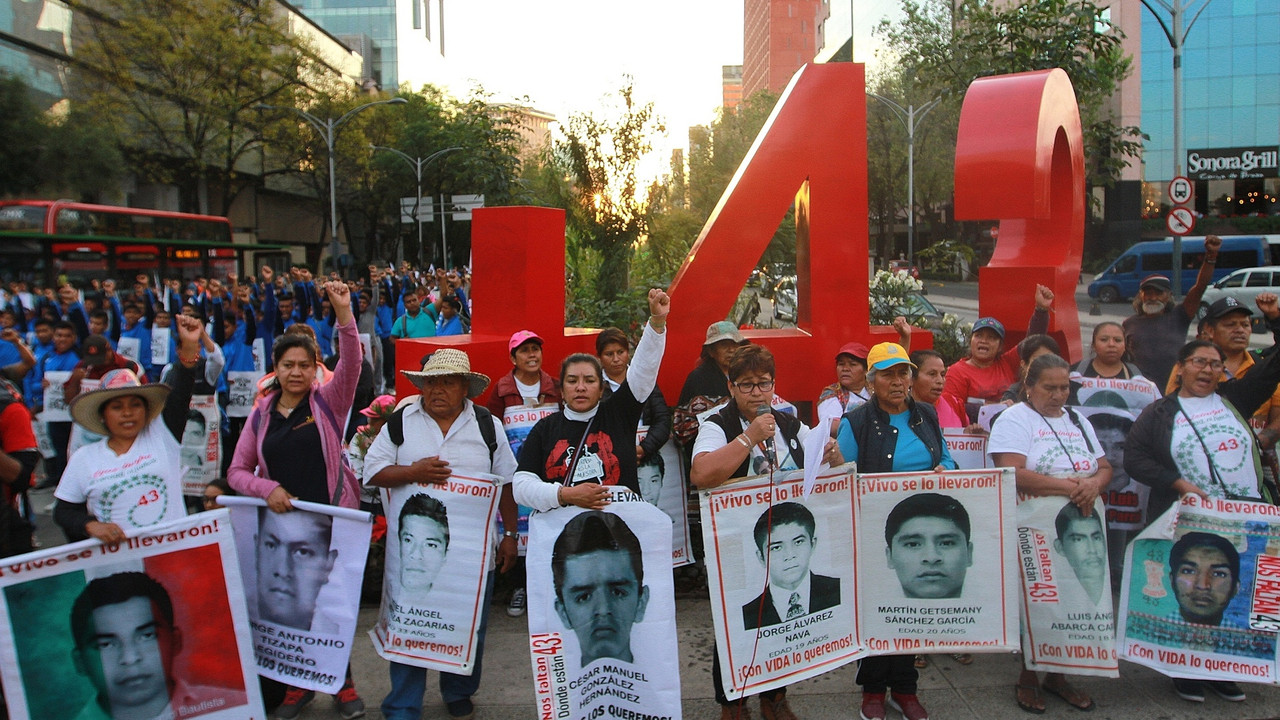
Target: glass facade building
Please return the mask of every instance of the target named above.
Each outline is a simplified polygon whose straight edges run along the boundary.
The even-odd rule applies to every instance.
[[[332,35],[340,37],[367,36],[372,42],[373,56],[364,58],[372,76],[381,88],[391,91],[398,87],[397,52],[396,0],[293,0],[291,4]]]
[[[1211,0],[1188,34],[1183,52],[1183,131],[1185,151],[1227,151],[1233,149],[1276,150],[1280,143],[1280,3],[1275,0]],[[1141,127],[1150,137],[1144,150],[1145,180],[1163,187],[1175,174],[1173,151],[1173,90],[1172,51],[1166,34],[1152,13],[1143,11],[1141,33]],[[1197,181],[1197,210],[1207,214],[1224,215],[1274,214],[1280,212],[1280,205],[1274,201],[1280,186],[1274,163],[1251,173],[1263,177],[1205,179],[1202,174]],[[1180,162],[1185,175],[1189,170],[1187,157]]]
[[[33,100],[44,108],[52,105],[66,96],[71,26],[71,12],[60,3],[49,0],[0,0],[0,72],[20,79],[31,89]]]

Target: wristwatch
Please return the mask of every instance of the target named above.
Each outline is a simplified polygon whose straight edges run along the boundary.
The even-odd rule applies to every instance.
[[[502,533],[502,536],[505,540],[507,538],[518,539],[518,532],[508,530]]]

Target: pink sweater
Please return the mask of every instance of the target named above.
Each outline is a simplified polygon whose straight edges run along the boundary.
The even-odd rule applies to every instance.
[[[332,380],[324,384],[314,383],[308,401],[319,430],[327,471],[327,479],[330,499],[337,495],[336,505],[358,509],[360,493],[354,472],[344,460],[341,421],[349,416],[360,372],[362,356],[359,352],[340,355]],[[260,399],[251,413],[240,435],[228,473],[228,483],[239,493],[264,499],[280,484],[260,474],[266,470],[262,452],[262,443],[270,418],[280,394],[278,390]],[[337,326],[340,346],[344,348],[361,348],[354,319],[347,324]]]

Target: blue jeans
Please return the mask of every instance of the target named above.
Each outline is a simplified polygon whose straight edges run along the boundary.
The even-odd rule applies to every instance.
[[[422,713],[422,705],[426,687],[427,670],[421,667],[391,662],[389,672],[392,688],[380,706],[386,720],[420,720]],[[483,650],[494,586],[494,571],[489,571],[487,578],[478,632],[474,669],[471,676],[440,673],[440,687],[442,698],[446,704],[469,698],[478,690],[481,678]]]

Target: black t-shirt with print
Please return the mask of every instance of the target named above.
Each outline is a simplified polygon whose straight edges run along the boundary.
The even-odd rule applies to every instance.
[[[518,470],[535,474],[546,482],[564,484],[574,455],[586,431],[587,437],[570,485],[593,481],[605,485],[621,485],[638,493],[636,451],[636,429],[645,405],[635,399],[626,381],[616,391],[601,402],[595,416],[589,421],[570,420],[562,411],[541,419],[531,430],[520,451]]]
[[[331,504],[328,489],[327,470],[319,430],[311,411],[308,394],[286,418],[273,408],[262,446],[262,451],[268,477],[277,482],[298,499],[323,504]]]

